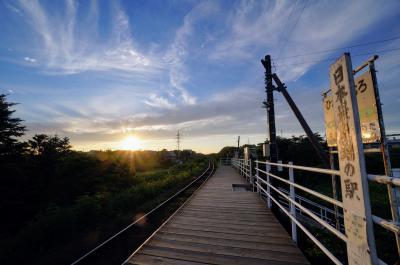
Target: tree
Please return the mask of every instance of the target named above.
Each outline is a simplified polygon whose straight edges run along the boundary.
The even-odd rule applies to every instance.
[[[69,142],[69,138],[65,137],[61,138],[56,135],[50,136],[43,134],[36,134],[32,139],[28,141],[28,149],[31,154],[43,157],[48,159],[51,158],[56,158],[64,156],[71,152],[71,146]]]
[[[22,120],[18,118],[13,118],[12,115],[15,111],[10,108],[17,104],[8,102],[7,102],[5,94],[0,94],[0,157],[8,156],[11,155],[20,154],[23,148],[23,144],[19,142],[16,138],[24,135],[25,130],[25,126],[21,125]]]

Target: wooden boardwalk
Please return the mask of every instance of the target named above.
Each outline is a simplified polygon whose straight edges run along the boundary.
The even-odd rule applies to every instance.
[[[222,166],[216,172],[201,189],[192,198],[187,204],[183,207],[143,246],[124,264],[172,264],[187,265],[210,264],[224,264],[228,265],[237,264],[249,265],[254,264],[308,264],[308,262],[283,228],[256,193],[243,191],[232,191],[232,183],[244,184],[245,180],[230,167]]]

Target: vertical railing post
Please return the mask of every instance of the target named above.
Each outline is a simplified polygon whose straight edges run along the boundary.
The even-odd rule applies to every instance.
[[[255,180],[253,184],[253,193],[254,191],[254,187],[256,187],[257,194],[259,192],[258,185],[257,186],[259,174],[258,168],[259,170],[258,161],[257,159],[255,162],[256,163],[255,170]]]
[[[271,170],[271,165],[270,165],[268,160],[266,160],[267,163],[266,166],[265,170],[268,174]],[[269,196],[266,197],[268,197],[267,200],[268,207],[271,208],[272,206],[271,200]],[[266,180],[269,185],[270,183],[271,185],[270,178],[270,177],[267,173],[267,180]],[[271,194],[270,187],[268,184],[267,188],[267,191],[270,196]]]
[[[252,186],[253,184],[253,178],[252,165],[252,161],[253,160],[249,159],[249,181]]]
[[[283,167],[282,166],[278,166],[277,169],[279,171],[283,171]],[[277,162],[278,164],[282,164],[282,160],[278,160]]]
[[[292,236],[292,240],[297,243],[297,228],[295,223],[292,219],[291,221],[291,226]],[[294,183],[295,182],[294,177],[294,172],[293,168],[289,168],[289,181]],[[295,200],[295,189],[293,185],[290,185],[290,197],[294,202]],[[292,216],[296,217],[296,209],[294,204],[292,203],[290,203],[290,211]],[[289,165],[293,165],[293,163],[292,162],[288,162]]]

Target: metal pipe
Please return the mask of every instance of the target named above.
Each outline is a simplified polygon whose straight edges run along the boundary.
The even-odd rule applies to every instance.
[[[343,208],[343,203],[339,201],[322,194],[307,188],[295,183],[282,178],[273,174],[265,172],[266,171],[258,170],[274,178],[286,183],[287,184],[291,185],[319,198],[324,200],[330,203],[340,207]]]
[[[278,205],[283,212],[292,220],[293,220],[302,231],[320,248],[334,263],[338,265],[342,265],[342,263],[324,246],[318,239],[314,237],[310,231],[306,228],[293,216],[284,208],[279,202],[263,189],[259,183],[257,183],[257,185],[268,197],[269,198],[274,201],[276,205]]]
[[[384,219],[374,215],[372,215],[372,218],[373,222],[390,231],[394,233],[396,234],[394,235],[400,235],[400,225],[397,223],[387,220]]]
[[[373,56],[369,58],[369,59],[359,66],[353,70],[353,75],[354,75],[358,72],[360,71],[371,63],[372,63],[380,57],[377,55],[373,55]]]
[[[263,183],[267,185],[287,200],[292,203],[297,207],[307,214],[320,224],[331,232],[339,238],[343,240],[345,242],[347,242],[347,236],[340,232],[330,225],[325,221],[318,217],[318,216],[308,209],[304,207],[300,204],[294,200],[293,200],[288,196],[270,184],[262,180]]]
[[[400,187],[400,179],[398,178],[391,177],[383,175],[380,175],[368,174],[368,180],[384,184],[386,184]]]
[[[332,175],[330,174],[340,175],[340,171],[338,170],[325,169],[319,168],[309,167],[294,165],[281,164],[269,162],[258,161],[258,162],[275,166],[281,166],[283,167],[296,169],[313,172],[327,174]]]
[[[331,176],[332,190],[333,198],[336,200],[338,200],[338,193],[336,179],[336,175],[332,174]],[[338,207],[335,205],[334,204],[335,218],[335,225],[337,230],[340,230],[339,211]],[[332,147],[329,147],[329,151],[330,167],[333,171],[335,167],[334,162],[334,156],[332,152]]]

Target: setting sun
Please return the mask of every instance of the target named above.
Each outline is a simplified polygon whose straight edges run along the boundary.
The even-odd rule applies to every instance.
[[[128,136],[128,137],[124,139],[121,143],[121,147],[120,148],[124,150],[136,150],[140,148],[141,148],[140,140],[137,138],[132,136]]]

